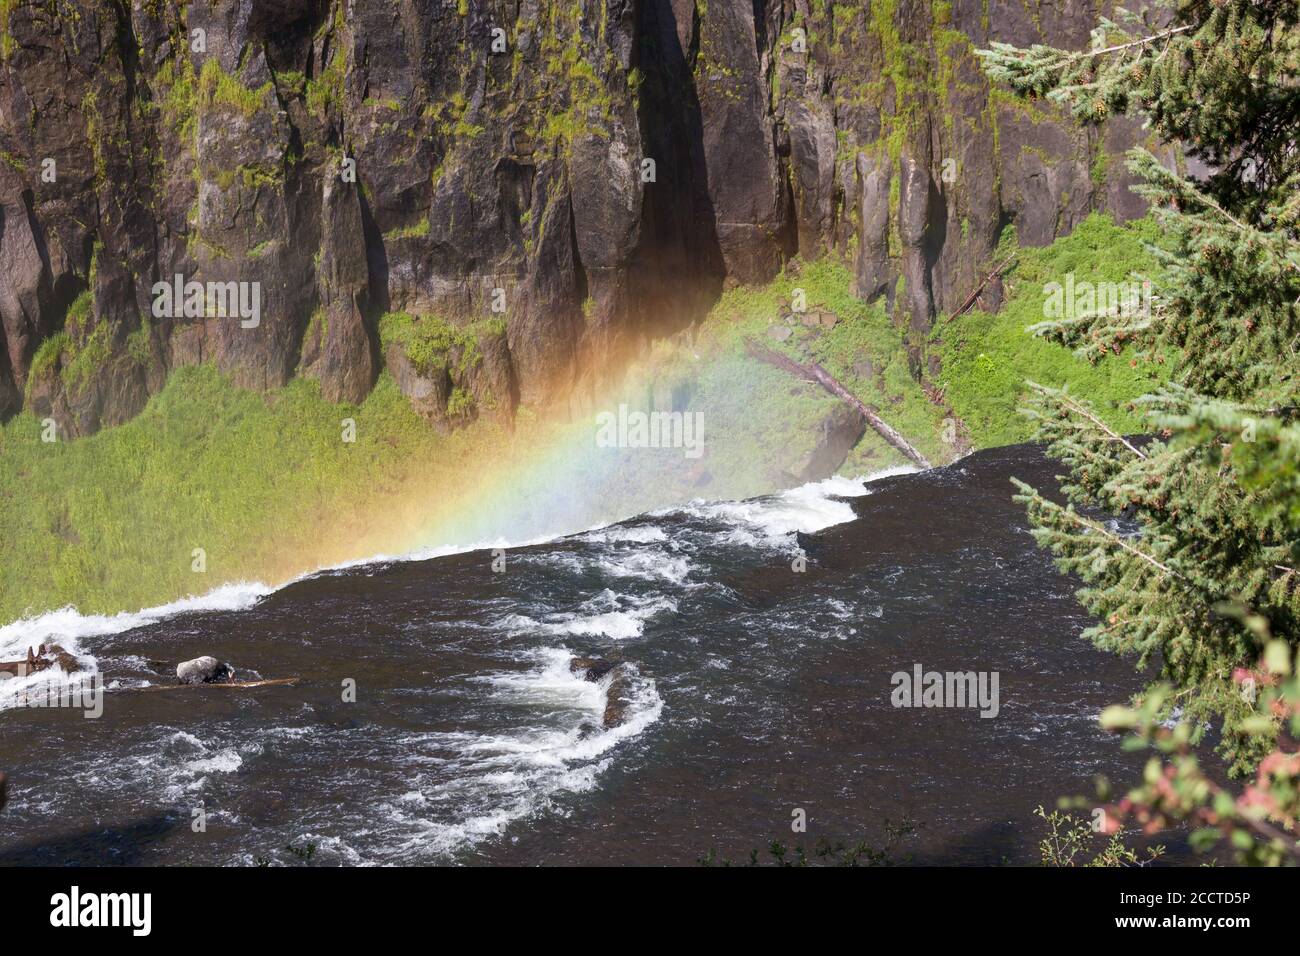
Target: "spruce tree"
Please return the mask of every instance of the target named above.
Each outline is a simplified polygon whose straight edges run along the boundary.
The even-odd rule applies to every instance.
[[[1295,0],[1170,0],[1138,16],[1121,11],[1099,24],[1086,51],[995,44],[980,54],[990,77],[1028,98],[1046,97],[1091,123],[1125,111],[1144,115],[1156,137],[1213,171],[1197,179],[1168,168],[1146,149],[1132,150],[1128,162],[1163,229],[1151,307],[1055,317],[1030,330],[1075,348],[1083,360],[1128,350],[1171,366],[1170,384],[1139,401],[1153,434],[1136,440],[1110,430],[1083,396],[1033,384],[1027,409],[1051,455],[1065,464],[1064,506],[1017,481],[1038,542],[1085,582],[1079,598],[1099,622],[1086,633],[1099,647],[1159,665],[1161,678],[1131,710],[1113,711],[1106,722],[1116,730],[1135,730],[1165,753],[1121,809],[1150,829],[1195,816],[1225,834],[1252,860],[1272,863],[1295,852],[1300,720],[1295,711],[1293,665],[1300,639],[1300,190],[1300,6]],[[1218,727],[1232,774],[1263,774],[1236,803],[1199,771],[1194,748],[1209,725]],[[1261,788],[1281,788],[1268,800],[1246,800]],[[1170,779],[1188,788],[1170,803]]]

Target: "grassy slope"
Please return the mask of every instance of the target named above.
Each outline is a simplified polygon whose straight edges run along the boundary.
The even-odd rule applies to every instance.
[[[320,535],[322,520],[338,533],[366,537],[372,514],[382,514],[386,494],[408,481],[420,463],[435,458],[448,470],[463,466],[502,437],[482,428],[475,443],[436,435],[415,415],[386,374],[361,407],[334,406],[322,400],[316,383],[302,379],[269,396],[234,389],[211,367],[177,369],[166,386],[133,421],[80,440],[41,443],[39,422],[25,413],[0,429],[0,487],[8,492],[0,504],[0,540],[5,541],[5,565],[0,580],[0,621],[73,600],[84,612],[131,609],[210,589],[223,581],[288,571],[283,562]],[[207,574],[198,576],[191,568],[193,548],[207,551]],[[341,421],[349,417],[357,422],[356,443],[343,442]]]
[[[237,390],[211,368],[180,368],[136,420],[75,442],[41,443],[39,421],[25,413],[0,428],[0,623],[71,602],[85,612],[107,612],[153,605],[239,579],[279,580],[316,565],[386,550],[423,517],[429,502],[473,502],[477,479],[485,469],[507,470],[538,446],[562,442],[582,453],[571,431],[522,414],[514,436],[487,422],[440,437],[414,414],[386,373],[361,407],[330,405],[313,382],[299,379],[271,396]],[[881,302],[865,304],[850,296],[851,273],[830,261],[796,266],[767,286],[726,292],[690,342],[658,343],[629,385],[628,400],[646,408],[655,390],[682,388],[705,417],[707,458],[684,466],[680,454],[630,455],[606,472],[600,496],[619,514],[697,495],[718,498],[763,493],[779,482],[775,467],[788,468],[813,446],[812,429],[836,403],[819,389],[743,357],[747,336],[802,359],[815,358],[937,461],[945,458],[940,433],[946,412],[931,403],[908,374],[905,353]],[[1120,280],[1146,263],[1138,241],[1150,224],[1122,229],[1097,216],[1048,249],[1025,251],[1009,279],[1010,301],[999,316],[972,313],[935,330],[948,400],[980,447],[1026,439],[1030,429],[1014,411],[1026,378],[1070,386],[1094,399],[1113,423],[1137,429],[1120,403],[1149,389],[1155,378],[1117,358],[1090,367],[1059,347],[1027,337],[1022,329],[1041,317],[1041,285],[1073,269],[1079,278]],[[794,336],[779,345],[769,332],[796,288],[804,289],[810,309],[829,309],[840,318],[831,331],[794,326]],[[899,462],[899,456],[870,431],[842,469],[852,475]],[[579,485],[595,479],[581,460],[568,480]],[[356,443],[341,441],[342,419],[356,419]],[[190,569],[195,547],[207,551],[207,573]],[[622,496],[627,474],[641,483]],[[695,484],[704,469],[711,480]]]
[[[1048,386],[1065,386],[1090,399],[1109,424],[1129,433],[1142,430],[1141,421],[1124,407],[1125,403],[1153,389],[1165,376],[1163,365],[1134,364],[1131,355],[1110,356],[1094,366],[1077,358],[1067,349],[1024,333],[1027,326],[1043,321],[1043,285],[1054,281],[1064,284],[1067,273],[1073,272],[1077,281],[1127,281],[1131,272],[1149,273],[1154,262],[1141,243],[1155,240],[1156,228],[1148,219],[1120,227],[1102,215],[1092,215],[1068,236],[1044,248],[1020,250],[1016,263],[1005,278],[1008,297],[1003,309],[994,316],[975,310],[951,322],[938,322],[931,339],[942,359],[945,396],[957,415],[965,422],[975,447],[989,447],[1028,440],[1032,433],[1031,423],[1016,412],[1028,379]]]

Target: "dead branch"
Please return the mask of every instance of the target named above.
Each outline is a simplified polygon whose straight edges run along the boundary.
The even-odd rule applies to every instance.
[[[781,369],[799,378],[818,384],[828,392],[849,404],[862,414],[866,421],[884,440],[918,466],[927,469],[934,466],[916,448],[821,366],[815,362],[805,366],[746,337],[747,352],[754,358]]]

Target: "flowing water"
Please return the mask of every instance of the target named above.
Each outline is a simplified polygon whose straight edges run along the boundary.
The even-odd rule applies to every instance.
[[[277,589],[240,585],[156,610],[99,619],[64,611],[0,627],[0,659],[15,659],[39,641],[57,640],[106,684],[101,718],[88,719],[75,709],[16,707],[17,698],[64,679],[55,671],[0,684],[0,766],[11,774],[10,806],[0,818],[0,863],[240,864],[313,862],[318,864],[541,863],[691,863],[710,850],[736,861],[771,842],[881,841],[886,819],[919,825],[905,849],[916,863],[1033,863],[1041,832],[1032,809],[1063,794],[1090,792],[1094,773],[1133,781],[1142,761],[1096,727],[1097,713],[1141,686],[1130,664],[1094,650],[1077,635],[1087,623],[1066,580],[1034,546],[1008,478],[1050,485],[1053,468],[1029,445],[982,452],[931,472],[832,480],[749,501],[694,503],[504,553],[476,550],[420,559],[363,563],[314,575]],[[891,705],[892,674],[924,670],[998,672],[1000,708],[992,719],[971,708],[902,709]],[[294,687],[171,689],[175,663],[205,653],[230,662],[241,679],[301,677]],[[605,727],[608,677],[594,684],[570,672],[574,655],[624,662],[624,721]],[[790,832],[796,810],[807,814],[807,834]]]

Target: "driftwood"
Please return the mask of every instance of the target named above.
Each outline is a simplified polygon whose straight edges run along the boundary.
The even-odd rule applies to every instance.
[[[950,321],[964,314],[972,308],[987,284],[1000,275],[1015,259],[1015,254],[1012,254],[983,279],[964,301],[960,308],[949,316],[945,321]]]
[[[816,383],[833,395],[854,407],[883,439],[919,467],[927,469],[933,466],[916,448],[836,379],[819,364],[815,362],[805,366],[780,353],[766,347],[746,337],[747,350],[752,357],[806,380]]]
[[[300,680],[299,676],[286,678],[252,681],[239,681],[183,684],[185,683],[157,685],[125,689],[145,692],[200,688],[218,688],[247,689],[270,686],[294,685]]]

